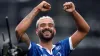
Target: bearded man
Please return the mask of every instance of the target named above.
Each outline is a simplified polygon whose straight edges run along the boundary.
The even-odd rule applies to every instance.
[[[18,25],[15,30],[17,35],[18,36],[20,37],[16,39],[19,39],[25,42],[29,47],[28,56],[68,56],[71,51],[72,50],[78,45],[81,40],[83,40],[83,39],[89,31],[90,27],[89,26],[83,18],[75,9],[75,4],[74,6],[73,2],[66,2],[63,4],[64,8],[65,11],[68,12],[73,15],[75,23],[76,23],[77,28],[76,32],[69,37],[56,43],[57,44],[53,44],[52,41],[53,38],[56,33],[55,24],[53,20],[50,16],[44,16],[39,18],[36,24],[36,33],[39,38],[39,44],[37,44],[31,41],[26,33],[25,33],[28,28],[29,28],[35,17],[40,11],[49,11],[51,9],[51,5],[47,2],[45,1],[43,1],[38,5],[24,18]]]

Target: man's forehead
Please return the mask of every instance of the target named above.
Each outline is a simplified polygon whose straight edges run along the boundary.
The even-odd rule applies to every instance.
[[[42,19],[38,21],[40,22],[38,23],[54,23],[52,19]]]

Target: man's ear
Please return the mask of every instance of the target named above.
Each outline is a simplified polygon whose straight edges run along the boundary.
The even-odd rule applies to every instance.
[[[54,28],[54,36],[56,33],[56,28]]]
[[[36,33],[38,36],[38,29],[36,27]]]

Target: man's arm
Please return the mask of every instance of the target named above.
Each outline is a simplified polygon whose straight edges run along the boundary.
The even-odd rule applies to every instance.
[[[50,4],[45,1],[42,1],[39,5],[34,8],[23,20],[19,23],[15,30],[16,31],[16,35],[20,38],[17,38],[17,39],[21,38],[20,39],[26,43],[26,45],[27,43],[29,47],[30,41],[30,40],[28,36],[25,32],[30,26],[33,20],[37,14],[41,11],[46,11],[50,10],[51,7]]]
[[[89,26],[85,20],[83,18],[75,9],[75,7],[73,3],[71,2],[67,2],[62,6],[64,6],[64,10],[71,13],[73,15],[75,23],[76,23],[77,29],[76,31],[71,37],[73,47],[75,48],[78,43],[82,40],[89,31],[90,27]]]

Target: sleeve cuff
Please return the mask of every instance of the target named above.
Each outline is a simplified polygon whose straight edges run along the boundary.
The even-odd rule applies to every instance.
[[[74,50],[72,43],[71,37],[69,37],[69,42],[70,50]]]
[[[32,45],[31,46],[31,41],[30,44],[28,48],[28,50],[30,50]]]

